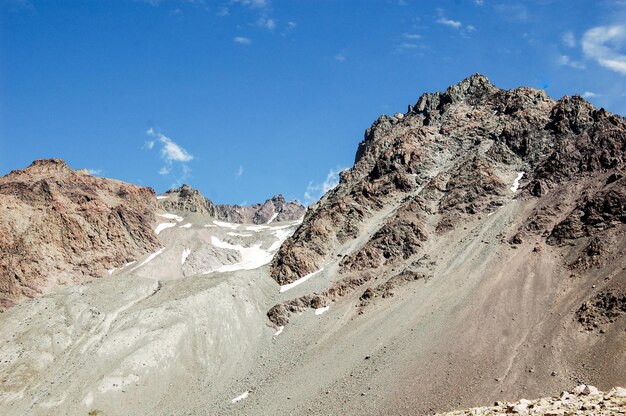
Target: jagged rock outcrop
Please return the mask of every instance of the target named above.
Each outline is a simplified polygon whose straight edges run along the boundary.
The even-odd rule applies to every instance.
[[[23,299],[37,296],[60,284],[67,284],[105,275],[107,270],[120,266],[158,248],[159,244],[153,229],[154,216],[157,206],[154,191],[149,188],[127,184],[119,181],[94,177],[83,171],[74,171],[59,159],[37,160],[26,169],[13,171],[0,179],[0,310],[9,307]]]
[[[593,386],[579,385],[570,392],[564,391],[557,397],[549,397],[533,400],[522,399],[516,402],[505,402],[499,401],[492,406],[480,407],[470,409],[436,414],[440,416],[486,416],[509,415],[582,415],[609,415],[624,414],[626,410],[626,389],[620,387],[614,388],[607,392],[600,391]]]
[[[502,236],[502,241],[520,244],[530,236],[543,238],[547,245],[570,244],[574,239],[580,253],[578,267],[603,264],[600,258],[619,255],[607,248],[618,237],[610,233],[626,224],[624,175],[626,147],[626,120],[596,107],[577,96],[553,100],[542,91],[524,87],[506,91],[493,86],[483,75],[475,74],[442,92],[423,94],[407,113],[379,117],[365,133],[356,153],[354,167],[340,174],[340,184],[309,209],[302,225],[283,245],[271,265],[272,276],[280,284],[287,284],[320,269],[337,267],[340,274],[328,286],[353,278],[354,273],[374,270],[385,279],[397,274],[393,269],[409,263],[423,254],[431,239],[445,238],[470,222],[491,215],[515,199],[528,201],[529,212],[521,226]]]
[[[256,204],[249,206],[215,204],[203,196],[200,191],[192,188],[184,183],[181,187],[167,191],[159,201],[160,206],[168,212],[185,212],[205,214],[222,221],[237,223],[266,224],[270,222],[292,221],[300,219],[306,211],[305,207],[297,201],[286,201],[283,195],[277,195],[260,204]]]

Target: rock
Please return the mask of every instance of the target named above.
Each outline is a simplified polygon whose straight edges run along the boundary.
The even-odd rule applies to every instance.
[[[548,244],[565,244],[571,239],[595,235],[603,230],[625,222],[626,179],[617,175],[625,168],[626,120],[593,106],[578,96],[552,100],[542,91],[523,87],[508,91],[498,89],[483,76],[476,74],[441,92],[423,94],[405,115],[381,116],[365,132],[363,140],[358,146],[353,167],[341,173],[340,183],[311,207],[302,225],[283,245],[271,263],[271,276],[280,284],[290,283],[319,269],[337,257],[337,250],[358,238],[366,238],[357,245],[358,249],[344,253],[340,272],[347,273],[385,268],[419,255],[424,243],[434,236],[449,233],[462,224],[493,212],[512,198],[510,172],[518,172],[523,165],[528,183],[515,195],[537,198],[537,205],[545,208],[529,214],[510,241],[513,246],[522,244],[527,236],[547,237]],[[596,186],[586,187],[590,195],[583,197],[584,187],[576,187],[577,179],[591,176]],[[576,203],[558,204],[553,200],[557,188]],[[591,244],[588,250],[591,257],[603,256],[602,244]],[[361,233],[378,217],[385,219],[366,235]],[[612,172],[616,179],[606,187],[602,186]],[[543,244],[538,244],[534,252],[539,252]]]
[[[286,201],[282,195],[277,195],[267,200],[262,204],[257,204],[249,206],[229,205],[223,205],[215,204],[203,196],[200,191],[192,188],[184,183],[181,187],[169,190],[165,194],[166,198],[159,200],[159,205],[166,211],[180,213],[188,212],[193,213],[205,214],[222,221],[237,223],[267,224],[270,220],[273,222],[294,221],[303,217],[306,211],[305,207],[297,201]]]
[[[97,277],[108,276],[107,270],[119,267],[159,248],[159,242],[154,231],[155,213],[158,207],[153,189],[92,176],[84,171],[74,171],[60,159],[37,160],[27,168],[11,172],[0,179],[0,283],[0,311],[25,299],[39,296],[54,290],[57,285],[84,282]]]

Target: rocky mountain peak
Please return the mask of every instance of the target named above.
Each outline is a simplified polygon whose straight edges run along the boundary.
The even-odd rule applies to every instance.
[[[117,181],[94,177],[74,171],[60,159],[37,160],[26,169],[14,171],[0,179],[0,303],[0,309],[13,305],[22,299],[38,296],[61,284],[84,281],[105,275],[107,270],[120,266],[156,249],[159,244],[152,227],[156,206],[153,190]]]
[[[279,203],[283,204],[286,202],[285,197],[281,194],[279,194],[274,196],[269,200],[272,201],[274,203]]]
[[[270,221],[291,221],[296,220],[303,216],[306,208],[297,201],[286,201],[283,195],[276,195],[262,203],[249,206],[245,206],[222,204],[216,204],[204,197],[200,191],[184,184],[178,188],[169,190],[164,194],[164,198],[159,200],[160,205],[165,211],[182,213],[186,212],[206,214],[220,220],[235,223],[243,223],[264,224]]]
[[[35,176],[46,175],[55,176],[61,174],[73,174],[75,173],[63,160],[56,158],[50,159],[34,160],[27,168],[10,172],[9,175],[13,176],[22,175],[31,175]]]
[[[337,267],[347,280],[353,277],[353,273],[374,269],[378,275],[391,272],[420,254],[433,236],[445,235],[480,216],[487,216],[508,205],[519,196],[545,197],[545,204],[556,204],[555,199],[561,198],[559,208],[531,215],[520,234],[529,233],[546,237],[556,233],[559,237],[545,242],[554,244],[564,233],[570,237],[593,234],[590,224],[604,205],[602,224],[626,222],[615,202],[624,191],[624,181],[614,180],[611,191],[604,190],[608,174],[623,175],[626,150],[626,124],[622,118],[596,108],[579,96],[553,100],[542,91],[524,87],[508,90],[497,89],[484,75],[475,74],[441,92],[424,94],[408,113],[379,117],[367,131],[357,150],[354,167],[342,174],[340,184],[312,207],[300,229],[286,241],[272,263],[272,276],[281,284],[289,283],[322,268]],[[594,182],[598,188],[582,190],[580,183]],[[578,217],[577,212],[590,212],[587,217]]]

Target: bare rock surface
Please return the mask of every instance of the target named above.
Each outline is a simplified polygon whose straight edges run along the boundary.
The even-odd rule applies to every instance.
[[[441,416],[456,416],[471,415],[475,416],[518,415],[549,415],[553,416],[564,415],[586,415],[593,416],[626,414],[626,389],[620,387],[614,388],[607,392],[600,391],[593,386],[579,385],[571,392],[563,391],[559,397],[549,397],[533,400],[522,399],[516,402],[497,402],[494,406],[480,407],[464,410],[437,414]]]
[[[0,180],[0,310],[9,307],[23,299],[41,295],[59,285],[81,282],[106,275],[108,270],[118,267],[158,248],[158,241],[153,230],[154,214],[157,208],[154,190],[113,180],[94,177],[83,171],[74,171],[59,159],[37,160],[26,169],[11,172]]]
[[[297,221],[306,213],[306,208],[297,201],[286,201],[283,195],[277,195],[261,203],[247,206],[216,204],[204,197],[199,191],[185,184],[178,188],[167,191],[164,195],[159,197],[159,204],[165,211],[182,213],[186,212],[206,214],[220,220],[235,223],[267,224],[273,222]]]
[[[493,86],[484,76],[475,75],[440,93],[424,94],[407,113],[380,117],[366,132],[351,169],[341,173],[340,184],[307,210],[304,220],[280,222],[273,202],[261,215],[217,216],[191,188],[162,196],[150,226],[160,245],[114,270],[109,278],[76,285],[21,303],[0,314],[0,413],[4,415],[92,414],[211,415],[425,415],[501,402],[497,408],[521,414],[555,401],[519,400],[523,397],[559,397],[559,393],[578,384],[570,413],[602,411],[621,405],[608,395],[613,387],[626,385],[626,316],[622,308],[626,288],[626,224],[623,219],[624,119],[595,108],[579,97],[550,98],[543,92],[523,87],[507,91]],[[596,398],[592,385],[605,392],[601,403]]]

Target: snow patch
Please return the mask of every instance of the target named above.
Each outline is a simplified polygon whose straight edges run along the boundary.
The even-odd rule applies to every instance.
[[[285,285],[280,286],[280,293],[282,293],[290,289],[303,283],[324,270],[324,268],[322,268],[312,273],[308,274],[293,282]]]
[[[169,199],[169,196],[157,196],[156,198],[158,199],[156,200]]]
[[[329,310],[330,306],[328,306],[324,307],[315,309],[315,315],[320,315],[324,313]]]
[[[176,220],[178,222],[184,221],[183,220],[183,218],[177,215],[169,213],[165,213],[167,214],[156,214],[159,216],[164,218]]]
[[[170,228],[176,226],[176,223],[160,223],[155,230],[155,232],[157,235],[162,231],[165,229]]]
[[[185,248],[182,253],[181,258],[181,265],[185,263],[186,260],[191,253],[191,249],[187,248]]]
[[[109,275],[112,275],[113,273],[116,269],[117,268],[112,268],[114,269],[109,269],[108,272]]]
[[[520,181],[525,173],[525,172],[521,171],[523,172],[518,172],[518,174],[513,184],[510,189],[514,193],[517,191],[520,185]]]
[[[270,227],[266,225],[250,225],[243,228],[248,231],[259,232],[269,229]]]
[[[213,223],[218,226],[221,227],[229,228],[233,229],[237,229],[239,225],[237,224],[226,222],[215,220],[213,220]]]
[[[274,336],[278,336],[279,335],[283,332],[284,328],[284,326],[279,326],[277,330],[274,335]]]
[[[203,226],[206,228],[217,227],[216,225],[211,224],[207,224]]]
[[[215,271],[219,273],[242,270],[252,270],[260,267],[270,262],[274,255],[268,251],[261,248],[262,243],[260,243],[250,247],[246,247],[239,245],[235,245],[219,240],[216,236],[211,236],[211,242],[215,247],[239,251],[242,260],[234,264],[224,265],[213,271]],[[212,271],[205,272],[205,274],[211,273]]]
[[[245,391],[245,392],[238,396],[232,399],[231,402],[233,404],[238,402],[248,397],[249,393],[249,391]]]
[[[192,224],[191,223],[187,223],[185,224],[180,226],[180,228],[191,228],[192,226]]]
[[[141,267],[149,262],[162,253],[166,248],[164,247],[158,251],[149,255],[147,259],[146,259],[141,263],[132,270],[134,270],[140,267]]]
[[[271,223],[277,218],[278,214],[279,213],[274,213],[270,219],[268,220],[267,224],[270,224]]]
[[[293,234],[294,230],[290,229],[284,229],[281,227],[280,229],[276,229],[272,234],[278,239],[268,248],[268,251],[273,252],[278,250],[282,244],[287,238]]]

